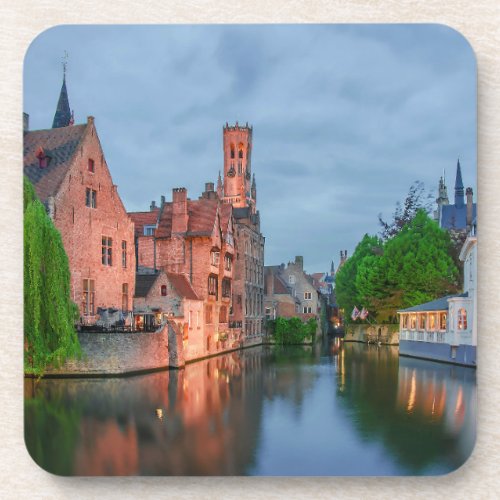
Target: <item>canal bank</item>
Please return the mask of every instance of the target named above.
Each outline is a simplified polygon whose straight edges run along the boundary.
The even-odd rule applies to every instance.
[[[215,344],[210,352],[190,351],[181,331],[173,321],[167,321],[155,332],[77,332],[82,352],[81,359],[69,359],[59,368],[47,368],[43,376],[47,378],[113,377],[120,376],[129,376],[163,370],[184,368],[187,363],[191,363],[239,350],[263,344],[263,337],[255,335],[244,342],[236,342],[222,341]]]
[[[384,345],[399,345],[399,324],[375,324],[371,325],[365,324],[355,325],[346,325],[344,340],[346,342],[377,343],[379,342]]]

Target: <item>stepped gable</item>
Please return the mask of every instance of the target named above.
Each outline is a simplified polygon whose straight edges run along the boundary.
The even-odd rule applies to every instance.
[[[87,124],[25,132],[24,137],[24,173],[34,186],[37,195],[42,202],[46,203],[48,197],[53,196],[58,192],[60,186],[72,164],[72,160],[85,134]],[[41,168],[38,156],[41,152],[47,159],[47,166]]]
[[[168,279],[171,284],[175,289],[177,291],[178,295],[190,300],[201,300],[196,293],[187,279],[185,275],[168,272],[166,272]]]
[[[144,236],[144,225],[155,225],[157,222],[158,216],[160,209],[156,208],[150,211],[144,212],[129,212],[128,214],[134,223],[135,227],[135,237]]]

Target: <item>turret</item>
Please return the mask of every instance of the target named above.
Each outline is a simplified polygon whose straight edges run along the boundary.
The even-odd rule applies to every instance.
[[[73,115],[70,109],[65,77],[66,75],[66,66],[67,64],[65,60],[63,63],[63,81],[58,101],[56,110],[53,121],[52,128],[57,128],[66,127],[73,124],[74,120]]]

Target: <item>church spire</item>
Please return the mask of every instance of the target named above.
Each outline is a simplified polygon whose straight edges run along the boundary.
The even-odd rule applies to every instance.
[[[223,187],[221,175],[220,170],[219,171],[217,183],[217,194],[220,200],[221,199],[222,201],[223,195]]]
[[[459,160],[457,162],[457,166],[455,186],[455,206],[460,207],[464,206],[464,187],[462,179],[461,168]]]
[[[65,127],[70,125],[72,120],[72,114],[70,109],[67,90],[66,86],[66,82],[65,75],[66,77],[67,57],[66,51],[63,63],[63,81],[58,102],[52,126],[52,128],[58,128]]]

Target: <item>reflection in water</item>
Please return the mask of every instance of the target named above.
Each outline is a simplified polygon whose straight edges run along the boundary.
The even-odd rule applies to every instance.
[[[51,472],[67,475],[226,475],[271,474],[414,474],[446,472],[460,465],[467,457],[473,445],[475,422],[475,370],[397,357],[397,349],[338,343],[323,347],[256,347],[191,364],[184,369],[124,378],[88,379],[46,379],[37,383],[30,379],[25,380],[25,432],[28,449],[37,463]]]

